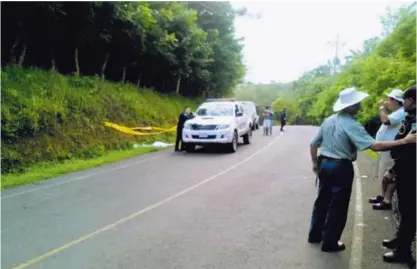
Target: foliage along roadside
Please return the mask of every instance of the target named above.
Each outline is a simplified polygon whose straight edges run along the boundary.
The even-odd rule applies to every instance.
[[[7,188],[14,187],[30,183],[33,183],[52,178],[65,174],[99,166],[104,164],[113,163],[128,158],[153,152],[160,150],[165,148],[145,147],[138,147],[138,148],[122,150],[116,150],[107,152],[103,155],[96,158],[84,159],[71,159],[60,162],[42,162],[30,167],[23,173],[11,173],[2,175],[1,186],[2,190]]]
[[[416,57],[416,14],[415,10],[416,4],[399,9],[395,14],[381,19],[385,30],[384,38],[375,37],[365,41],[362,51],[351,51],[352,55],[347,56],[343,65],[341,59],[335,59],[304,74],[297,80],[284,86],[280,83],[257,85],[248,83],[241,86],[236,92],[236,98],[246,98],[252,94],[252,101],[272,104],[273,108],[278,111],[287,106],[289,122],[293,123],[297,113],[305,121],[311,124],[320,124],[323,119],[332,114],[332,107],[341,89],[352,86],[369,93],[370,97],[363,103],[363,108],[358,116],[361,122],[365,123],[373,119],[377,114],[378,100],[384,97],[384,93],[396,88],[404,89],[416,83],[416,71],[415,67]],[[253,94],[254,90],[260,88],[265,91],[269,90],[269,96],[277,95],[276,99],[263,100],[259,98],[259,95]]]
[[[2,34],[2,174],[13,175],[31,172],[44,162],[49,166],[72,160],[86,160],[104,156],[108,151],[131,149],[133,142],[161,140],[173,141],[175,133],[152,136],[130,136],[105,127],[104,120],[134,127],[147,126],[170,127],[176,123],[178,115],[185,105],[195,108],[200,96],[227,96],[244,75],[241,40],[236,38],[234,32],[234,17],[245,15],[246,10],[234,10],[229,2],[61,2],[51,3],[11,2],[2,4],[2,21],[7,25]]]
[[[1,129],[2,133],[2,174],[24,172],[29,168],[39,163],[60,162],[73,159],[92,159],[105,155],[108,151],[132,149],[132,143],[152,142],[156,140],[172,141],[176,133],[168,133],[155,136],[134,136],[125,134],[104,126],[105,120],[131,127],[146,126],[171,127],[176,124],[178,116],[186,105],[196,108],[198,101],[174,95],[170,96],[160,94],[148,89],[138,88],[134,85],[103,81],[98,77],[65,76],[53,71],[44,71],[37,69],[25,69],[14,67],[6,67],[1,71],[2,87],[2,105],[1,109],[2,123]]]
[[[245,70],[242,59],[242,47],[241,40],[235,37],[234,28],[235,16],[245,16],[246,10],[234,10],[229,2],[148,2],[142,1],[134,2],[8,2],[2,4],[2,21],[7,27],[2,30],[2,66],[14,63],[21,67],[35,67],[56,70],[64,74],[75,74],[89,76],[99,75],[103,79],[122,82],[127,82],[164,93],[173,92],[189,97],[210,96],[221,96],[229,93],[242,78]]]

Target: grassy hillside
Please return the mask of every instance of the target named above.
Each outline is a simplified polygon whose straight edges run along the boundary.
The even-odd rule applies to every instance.
[[[2,134],[2,187],[24,183],[24,181],[35,181],[43,178],[42,174],[27,180],[23,179],[21,174],[33,171],[34,167],[50,167],[54,164],[73,162],[77,160],[96,159],[100,157],[106,162],[122,158],[123,156],[107,158],[103,157],[110,152],[131,149],[125,156],[131,156],[135,154],[132,150],[133,143],[151,142],[157,139],[166,140],[173,140],[175,133],[171,133],[155,136],[137,136],[127,135],[104,126],[104,122],[108,121],[131,127],[146,126],[170,127],[176,124],[178,115],[185,105],[196,107],[197,101],[175,96],[165,96],[148,89],[140,89],[133,85],[103,81],[96,77],[64,76],[56,72],[36,69],[25,69],[14,67],[7,67],[2,70],[1,76],[2,82],[2,93],[1,108],[2,124],[1,128]],[[77,169],[69,167],[60,171]],[[11,182],[16,180],[21,183]],[[142,149],[138,153],[146,151]],[[91,165],[101,164],[97,162]]]

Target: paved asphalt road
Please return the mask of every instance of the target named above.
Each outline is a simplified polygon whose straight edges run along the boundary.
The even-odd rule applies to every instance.
[[[164,151],[85,171],[75,173],[37,184],[2,191],[1,264],[3,269],[18,268],[79,269],[83,268],[112,269],[120,268],[133,269],[208,268],[243,269],[267,268],[334,269],[364,269],[405,268],[400,266],[386,266],[381,261],[381,256],[384,252],[380,245],[380,240],[394,232],[389,213],[373,212],[366,203],[367,197],[379,189],[377,183],[370,180],[371,164],[363,155],[359,164],[362,192],[357,193],[363,209],[355,203],[356,192],[352,193],[351,210],[343,238],[347,246],[346,251],[336,254],[321,253],[319,245],[310,245],[306,241],[311,211],[316,192],[313,175],[310,171],[309,141],[318,129],[314,127],[301,126],[297,127],[288,126],[283,136],[276,131],[272,137],[264,137],[259,130],[254,135],[251,145],[241,145],[236,154],[230,154],[202,151],[191,154]]]

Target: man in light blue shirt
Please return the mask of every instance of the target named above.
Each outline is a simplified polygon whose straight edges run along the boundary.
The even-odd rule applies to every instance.
[[[333,107],[335,114],[325,119],[319,130],[318,134],[312,140],[310,149],[313,171],[317,174],[319,181],[319,189],[317,198],[314,204],[308,240],[311,243],[317,243],[322,242],[322,251],[329,252],[333,252],[340,251],[345,249],[345,245],[339,241],[346,223],[350,197],[353,183],[354,173],[352,162],[356,160],[358,151],[369,149],[376,151],[381,151],[386,150],[409,143],[416,143],[416,134],[408,134],[404,139],[393,141],[377,141],[370,136],[365,130],[353,117],[359,111],[361,102],[370,95],[366,93],[358,91],[354,88],[347,88],[339,93],[339,97]],[[320,156],[317,156],[318,148],[320,148]]]
[[[405,118],[407,114],[404,109],[403,104],[404,100],[403,98],[404,92],[399,89],[393,89],[388,95],[387,93],[388,100],[380,100],[379,104],[380,106],[379,113],[380,119],[382,123],[376,135],[376,141],[393,141],[401,126],[401,123]],[[386,172],[394,165],[394,161],[391,157],[390,151],[378,152],[378,157],[375,168],[374,176],[377,180],[381,180],[381,195],[369,199],[369,202],[373,204],[373,209],[378,210],[389,210],[392,208],[391,201],[396,185],[393,177],[386,175]],[[387,109],[393,112],[388,114]]]

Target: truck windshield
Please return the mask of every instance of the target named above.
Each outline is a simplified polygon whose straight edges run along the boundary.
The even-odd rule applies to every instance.
[[[196,114],[199,116],[233,116],[233,107],[229,105],[217,104],[211,104],[209,105],[200,107],[197,111]]]

